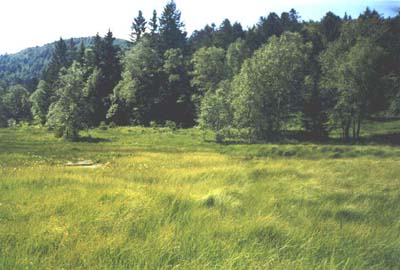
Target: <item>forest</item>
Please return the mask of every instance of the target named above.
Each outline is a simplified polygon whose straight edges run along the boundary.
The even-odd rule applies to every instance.
[[[169,1],[159,16],[155,10],[148,19],[141,11],[133,18],[131,39],[128,45],[116,41],[111,30],[103,38],[98,34],[89,42],[84,39],[59,40],[55,43],[53,51],[43,53],[47,59],[38,67],[31,67],[33,74],[27,81],[13,80],[14,73],[8,72],[3,67],[0,85],[0,127],[28,124],[45,126],[57,136],[72,140],[78,139],[81,130],[102,126],[167,126],[175,128],[183,128],[195,126],[214,131],[218,142],[229,140],[272,141],[282,137],[296,127],[302,130],[301,137],[318,141],[327,139],[332,132],[339,130],[341,138],[348,142],[359,141],[364,122],[373,116],[390,117],[400,115],[400,14],[392,18],[385,18],[376,11],[368,8],[356,18],[346,15],[341,17],[329,12],[319,21],[301,21],[301,15],[293,9],[280,15],[273,12],[261,17],[256,25],[245,30],[240,23],[226,19],[218,26],[210,24],[188,36],[181,14],[174,1]]]

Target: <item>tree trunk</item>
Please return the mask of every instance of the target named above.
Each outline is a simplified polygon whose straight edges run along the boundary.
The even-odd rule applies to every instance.
[[[357,131],[356,136],[357,134],[357,140],[361,139],[360,138],[361,123],[361,116],[358,117],[357,126]]]
[[[346,125],[345,126],[345,130],[344,134],[345,133],[344,139],[347,143],[349,141],[350,135],[350,128],[351,124],[350,121],[347,121]]]

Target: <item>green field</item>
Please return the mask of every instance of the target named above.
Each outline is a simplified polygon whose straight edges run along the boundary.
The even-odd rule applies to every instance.
[[[172,131],[161,129],[130,127],[82,132],[82,142],[66,142],[55,138],[44,129],[29,127],[14,129],[0,129],[0,269],[260,269],[400,269],[400,150],[399,146],[400,121],[369,123],[365,130],[364,143],[357,145],[344,145],[334,140],[324,144],[317,144],[290,140],[277,144],[240,144],[220,145],[211,141],[211,134],[203,141],[203,134],[197,129]],[[88,161],[88,166],[68,166],[69,162]]]

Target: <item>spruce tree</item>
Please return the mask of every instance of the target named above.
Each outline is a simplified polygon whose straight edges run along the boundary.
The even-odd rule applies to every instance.
[[[50,84],[52,87],[53,85],[57,81],[59,72],[64,66],[64,68],[68,67],[68,54],[67,56],[68,51],[67,46],[65,42],[61,37],[60,40],[55,44],[55,48],[53,53],[52,58],[47,69],[44,74],[44,80]]]
[[[153,34],[157,33],[158,29],[158,22],[157,11],[155,10],[153,10],[153,15],[149,23],[149,24],[151,28],[150,30],[152,35],[155,35]]]
[[[97,68],[101,68],[102,63],[103,64],[102,59],[103,61],[103,41],[98,32],[94,38],[92,50],[93,50],[93,54],[92,65]]]
[[[71,38],[68,43],[67,50],[67,58],[68,66],[70,66],[71,65],[73,61],[77,60],[77,50],[76,45],[73,39],[74,38]]]
[[[184,49],[186,45],[186,37],[187,33],[183,30],[184,26],[183,22],[181,22],[181,12],[177,8],[175,2],[173,1],[168,2],[164,9],[160,19],[160,23],[159,27],[160,31],[160,35],[163,48],[162,48],[164,53],[168,49],[177,48]]]
[[[85,54],[86,48],[83,41],[81,41],[77,55],[77,61],[82,65],[84,64],[85,60]]]
[[[139,10],[138,15],[134,20],[132,24],[131,30],[132,30],[131,36],[131,40],[132,42],[136,42],[140,40],[141,36],[142,37],[146,30],[146,25],[147,23],[145,19],[141,10]]]

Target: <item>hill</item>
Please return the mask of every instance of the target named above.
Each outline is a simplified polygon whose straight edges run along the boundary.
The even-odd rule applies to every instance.
[[[32,91],[34,90],[43,71],[47,66],[51,58],[55,43],[53,42],[42,46],[38,46],[25,49],[17,53],[13,54],[0,55],[0,81],[4,81],[8,84],[14,84],[19,83],[24,85],[28,90]],[[73,38],[74,43],[78,45],[82,42],[88,47],[93,43],[93,37],[81,37],[79,38]],[[129,46],[128,41],[121,39],[116,39],[115,44],[119,46],[125,51]]]

